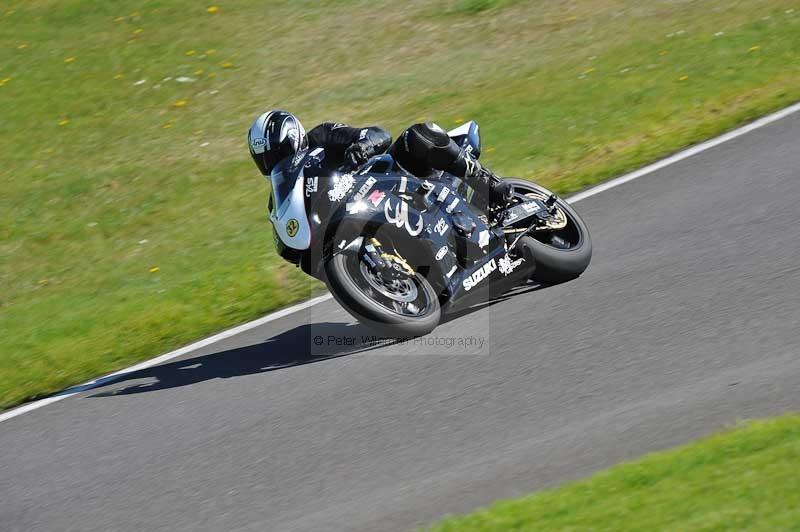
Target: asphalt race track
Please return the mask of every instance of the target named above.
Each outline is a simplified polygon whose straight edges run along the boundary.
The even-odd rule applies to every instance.
[[[555,287],[522,289],[519,294],[452,319],[423,340],[395,345],[377,344],[331,300],[165,364],[0,423],[0,530],[11,531],[134,531],[405,530],[435,522],[439,517],[586,475],[617,462],[691,440],[742,420],[800,408],[800,116],[796,114],[577,204],[592,232],[596,251],[591,267],[578,281]]]

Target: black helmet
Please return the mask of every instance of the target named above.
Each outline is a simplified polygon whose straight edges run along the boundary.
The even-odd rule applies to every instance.
[[[275,110],[262,114],[255,120],[248,133],[249,151],[254,161],[263,175],[268,176],[275,165],[284,159],[295,154],[308,147],[308,142],[304,128],[296,117],[290,113],[280,110]]]

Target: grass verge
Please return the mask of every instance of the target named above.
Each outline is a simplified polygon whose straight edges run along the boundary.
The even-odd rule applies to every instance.
[[[522,498],[498,502],[488,508],[466,516],[449,518],[430,530],[438,532],[467,532],[549,530],[797,530],[800,526],[800,478],[797,474],[797,465],[800,460],[800,415],[790,415],[764,421],[753,422],[677,449],[650,455],[638,460],[617,466],[584,480]]]
[[[482,125],[485,161],[499,173],[533,178],[564,194],[647,162],[800,99],[800,8],[785,0],[691,2],[463,0],[409,0],[276,1],[263,4],[234,0],[215,6],[182,0],[98,1],[27,0],[6,2],[0,12],[0,186],[0,408],[40,396],[151,356],[303,298],[320,287],[274,256],[265,215],[265,186],[249,161],[243,136],[255,114],[276,105],[296,111],[308,127],[325,120],[383,124],[396,134],[414,120],[432,119],[448,127],[473,117]]]

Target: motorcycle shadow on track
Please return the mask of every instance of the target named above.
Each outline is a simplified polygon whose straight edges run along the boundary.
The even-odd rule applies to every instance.
[[[371,330],[360,324],[324,322],[301,325],[259,343],[179,360],[133,372],[112,380],[99,388],[105,390],[88,396],[94,398],[144,393],[191,385],[214,379],[226,379],[284,369],[349,355],[365,353],[395,344],[398,340],[379,337]],[[443,323],[463,318],[468,319],[468,315],[502,302],[511,297],[541,289],[541,285],[529,284],[480,304],[446,316]]]
[[[127,374],[108,383],[105,390],[94,394],[89,397],[109,397],[150,392],[191,385],[213,379],[226,379],[278,370],[323,361],[342,356],[360,353],[391,344],[394,340],[373,340],[374,334],[364,326],[357,324],[323,322],[301,325],[256,344],[178,360]],[[119,387],[123,382],[129,385]]]

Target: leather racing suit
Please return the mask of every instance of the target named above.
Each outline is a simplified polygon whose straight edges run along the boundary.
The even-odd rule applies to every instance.
[[[428,178],[438,177],[438,172],[444,171],[462,178],[480,195],[486,198],[493,204],[506,205],[513,195],[513,187],[500,179],[479,163],[470,150],[459,147],[439,126],[433,123],[418,123],[407,128],[393,145],[391,136],[387,131],[377,126],[355,128],[339,123],[327,122],[314,127],[308,134],[310,148],[323,147],[326,153],[324,164],[329,167],[347,166],[355,168],[366,162],[371,156],[389,152],[400,168],[419,177]]]

